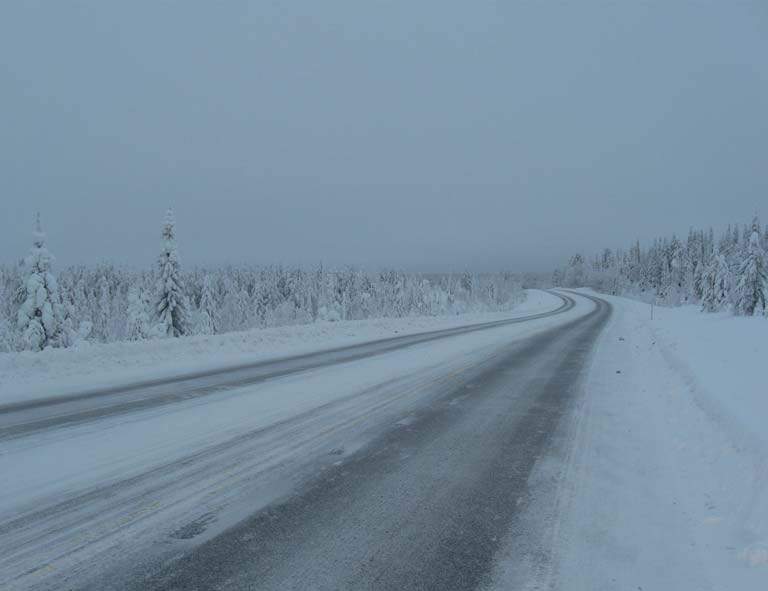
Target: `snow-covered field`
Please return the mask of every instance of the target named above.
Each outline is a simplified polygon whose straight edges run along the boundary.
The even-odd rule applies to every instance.
[[[211,336],[195,336],[178,339],[156,339],[147,341],[94,344],[83,342],[69,349],[51,349],[40,352],[0,353],[0,404],[66,394],[136,381],[142,381],[231,366],[360,343],[371,340],[512,318],[548,311],[563,304],[558,298],[538,290],[529,290],[525,300],[509,312],[457,315],[453,316],[389,318],[356,321],[320,322],[314,324],[261,329]]]
[[[768,324],[765,319],[701,314],[696,308],[655,309],[653,321],[649,305],[630,300],[600,295],[614,305],[613,318],[597,348],[583,398],[551,458],[541,463],[531,483],[542,495],[533,503],[524,522],[534,530],[547,531],[529,551],[528,569],[520,573],[520,560],[504,561],[497,574],[498,588],[506,588],[511,580],[547,582],[554,588],[566,590],[758,590],[768,588],[768,397],[763,360],[768,359]],[[538,556],[550,555],[550,566],[541,570]]]

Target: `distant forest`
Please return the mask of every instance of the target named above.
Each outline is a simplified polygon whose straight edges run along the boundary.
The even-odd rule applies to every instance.
[[[183,270],[180,261],[173,214],[169,211],[163,224],[158,259],[154,268],[135,270],[106,263],[93,267],[73,266],[54,273],[53,262],[39,218],[33,236],[33,246],[21,264],[0,266],[0,351],[41,350],[50,347],[68,347],[82,340],[105,342],[205,334],[209,335],[258,328],[316,322],[419,315],[430,316],[508,310],[525,297],[518,277],[510,273],[421,275],[389,270],[374,273],[351,268],[344,269],[231,266],[220,268]]]
[[[762,232],[759,221],[756,216],[750,225],[730,226],[718,237],[711,228],[707,230],[690,230],[686,239],[682,240],[675,235],[654,240],[650,247],[643,249],[638,242],[623,250],[612,250],[608,248],[588,259],[576,253],[564,267],[555,271],[554,285],[572,287],[587,286],[604,293],[630,296],[664,305],[699,304],[706,313],[729,310],[736,314],[749,316],[766,313],[766,265],[765,254],[768,247],[768,227]]]

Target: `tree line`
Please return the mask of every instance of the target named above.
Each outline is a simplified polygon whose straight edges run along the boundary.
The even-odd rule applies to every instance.
[[[249,329],[327,321],[423,315],[427,316],[508,310],[524,297],[518,278],[510,273],[421,275],[389,270],[374,273],[351,268],[339,269],[234,266],[183,271],[180,261],[173,212],[169,210],[163,223],[161,248],[155,268],[138,270],[105,263],[93,267],[71,266],[54,275],[53,262],[38,215],[33,236],[33,245],[27,257],[18,264],[0,266],[0,351],[38,351],[53,347],[68,347],[79,341],[109,342],[192,335],[211,335]]]
[[[767,282],[765,253],[768,249],[768,226],[763,231],[756,215],[751,224],[740,227],[730,225],[717,238],[713,229],[703,230],[690,229],[686,240],[681,240],[675,235],[657,239],[647,248],[643,249],[637,241],[627,249],[612,250],[608,248],[588,259],[580,254],[573,255],[566,266],[555,271],[554,284],[569,287],[591,287],[599,291],[616,295],[627,295],[666,305],[699,304],[705,312],[731,311],[735,314],[749,316],[766,313],[766,296]]]

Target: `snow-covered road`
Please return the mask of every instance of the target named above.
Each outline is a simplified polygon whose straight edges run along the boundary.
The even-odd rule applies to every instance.
[[[71,394],[42,397],[0,405],[0,439],[12,438],[80,423],[88,422],[221,393],[302,372],[361,360],[430,342],[552,316],[568,311],[574,304],[571,299],[557,296],[560,305],[542,312],[497,320],[376,340],[287,357],[271,358],[250,363],[221,367],[103,388],[89,389]]]
[[[415,413],[451,396],[452,408],[458,405],[463,388],[502,357],[527,346],[531,338],[583,317],[593,307],[582,298],[574,305],[571,298],[548,296],[529,317],[483,326],[410,336],[297,359],[295,367],[278,360],[282,370],[263,376],[267,363],[226,374],[203,375],[196,380],[158,384],[129,391],[141,394],[129,401],[140,403],[126,410],[115,397],[117,392],[48,403],[7,408],[0,451],[0,474],[9,475],[0,489],[0,585],[22,588],[60,588],[62,581],[75,588],[98,579],[99,574],[155,568],[161,561],[191,549],[339,463],[355,457],[355,451],[414,419]],[[216,395],[183,394],[190,385]],[[183,385],[181,395],[169,398],[169,387]],[[73,409],[66,405],[95,405]]]

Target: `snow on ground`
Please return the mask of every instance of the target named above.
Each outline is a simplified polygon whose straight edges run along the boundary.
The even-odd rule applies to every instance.
[[[386,318],[357,321],[329,322],[255,330],[211,336],[197,336],[178,339],[160,339],[147,341],[98,344],[83,342],[70,349],[51,349],[39,353],[25,352],[0,354],[0,404],[66,394],[75,392],[208,370],[350,345],[383,338],[418,333],[540,313],[559,307],[563,302],[558,298],[540,290],[528,290],[526,299],[509,312],[435,317]]]
[[[665,356],[689,383],[700,404],[730,430],[732,436],[743,438],[768,450],[768,382],[764,366],[768,361],[768,319],[761,317],[735,317],[727,313],[703,314],[696,305],[680,308],[656,308],[654,312],[655,320],[653,324],[655,334],[664,348]]]
[[[649,305],[621,298],[602,296],[614,305],[614,315],[595,353],[582,398],[557,447],[532,478],[533,500],[522,525],[539,532],[538,547],[527,548],[527,569],[502,561],[496,579],[502,589],[511,581],[526,581],[520,588],[546,588],[581,591],[674,589],[679,590],[760,590],[768,588],[768,443],[765,436],[768,412],[763,360],[768,352],[768,326],[762,318],[745,319],[701,314],[692,309],[655,309],[652,321]]]

